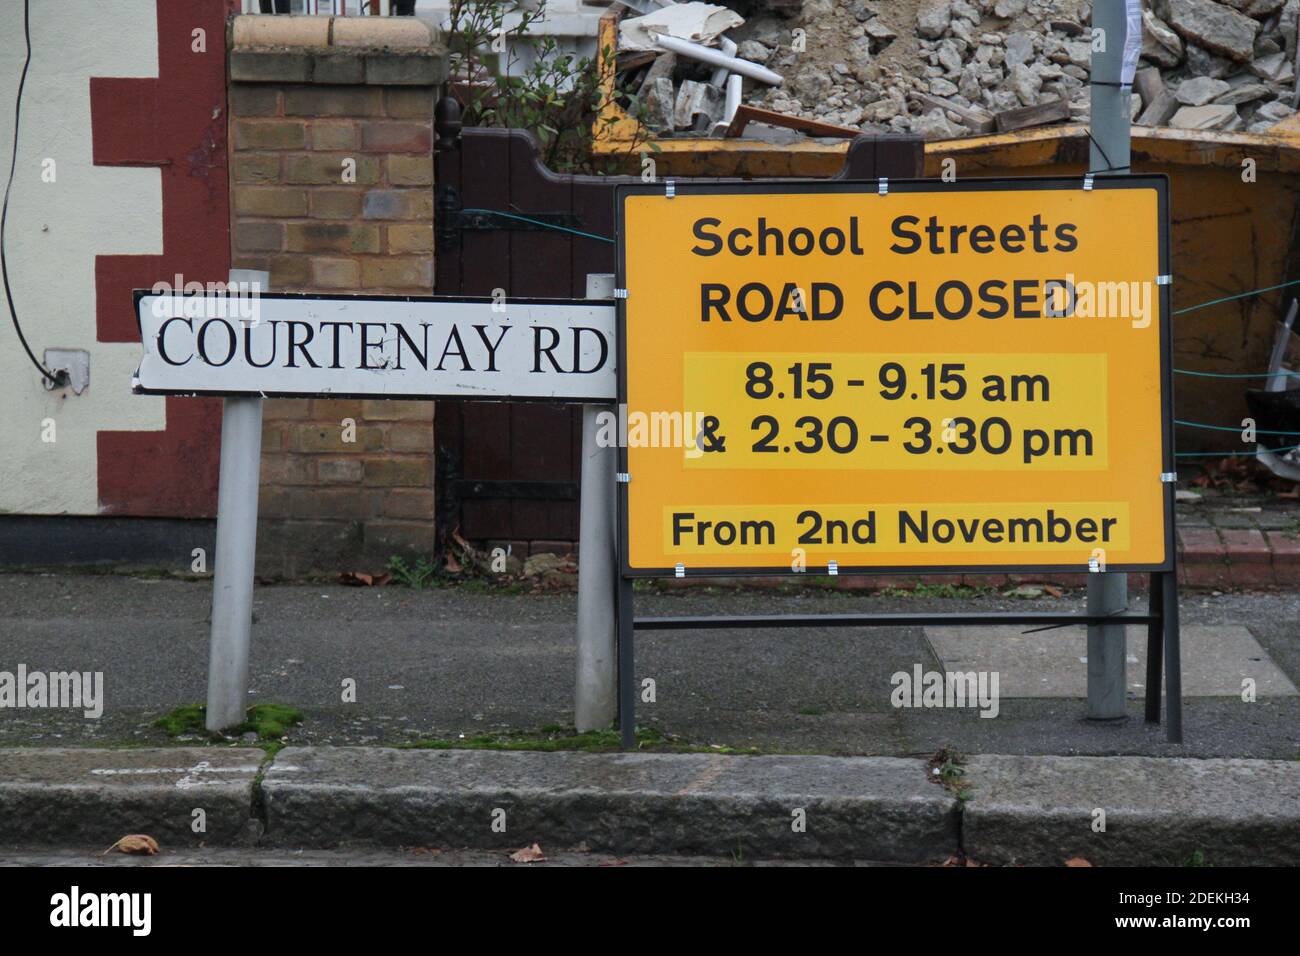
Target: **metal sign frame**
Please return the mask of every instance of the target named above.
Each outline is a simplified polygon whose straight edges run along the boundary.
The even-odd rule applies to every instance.
[[[635,710],[634,631],[699,630],[798,627],[859,627],[949,625],[1037,625],[1041,628],[1146,624],[1148,641],[1145,721],[1160,723],[1162,675],[1166,688],[1167,736],[1172,743],[1182,741],[1181,659],[1179,635],[1174,484],[1166,478],[1175,474],[1172,410],[1172,296],[1169,281],[1158,283],[1161,441],[1165,560],[1156,564],[1107,565],[1106,571],[1150,573],[1149,611],[1099,614],[1059,612],[1016,613],[777,615],[635,618],[633,585],[636,578],[678,576],[675,568],[633,569],[629,565],[628,449],[620,442],[618,458],[617,527],[619,562],[618,604],[618,710],[622,747],[635,750]],[[616,191],[617,261],[616,269],[618,401],[623,408],[627,405],[626,270],[624,199],[636,195],[660,195],[856,193],[1072,189],[1156,189],[1158,206],[1159,276],[1170,276],[1168,178],[1162,175],[1087,177],[1029,177],[1021,179],[907,180],[697,183],[691,182],[618,186]],[[912,573],[1084,572],[1079,565],[1004,564],[995,566],[875,566],[838,568],[839,573],[858,575]],[[789,576],[796,579],[802,574],[787,567],[778,569],[748,568],[693,568],[690,576]]]

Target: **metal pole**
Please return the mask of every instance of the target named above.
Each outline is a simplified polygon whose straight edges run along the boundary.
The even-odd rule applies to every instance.
[[[1128,27],[1128,0],[1095,0],[1092,14],[1094,32],[1100,30],[1105,42],[1100,49],[1094,44],[1091,61],[1090,118],[1090,171],[1096,175],[1123,175],[1130,170],[1130,105],[1131,87],[1120,85]],[[1126,632],[1123,626],[1088,626],[1087,649],[1087,718],[1102,720],[1122,718],[1126,715]],[[1089,574],[1087,592],[1088,613],[1112,613],[1127,609],[1128,575],[1110,572]]]
[[[246,717],[259,486],[262,415],[262,398],[241,396],[224,399],[221,446],[206,719],[206,729],[216,731],[242,722]],[[230,270],[230,281],[258,282],[264,291],[270,278],[267,273],[248,270]]]
[[[1145,707],[1145,722],[1155,724],[1160,723],[1161,711],[1163,640],[1165,623],[1164,612],[1164,572],[1155,572],[1149,575],[1148,597],[1150,613],[1159,616],[1148,625]]]
[[[615,532],[617,444],[601,447],[598,441],[601,413],[617,414],[614,405],[587,404],[583,409],[580,520],[575,726],[578,732],[609,729],[616,718],[616,646],[617,636],[615,598],[617,586],[617,572]],[[615,277],[611,274],[588,274],[586,297],[590,299],[612,299]]]
[[[1164,648],[1165,666],[1166,726],[1167,741],[1173,743],[1183,743],[1182,723],[1180,632],[1177,584],[1177,559],[1176,554],[1173,560],[1173,570],[1163,575],[1164,610]]]
[[[631,750],[636,748],[635,725],[635,689],[633,635],[633,585],[631,579],[619,578],[618,585],[618,665],[619,724],[622,749]]]

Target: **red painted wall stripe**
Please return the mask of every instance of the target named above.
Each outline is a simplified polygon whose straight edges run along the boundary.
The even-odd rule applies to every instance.
[[[98,256],[95,264],[97,339],[103,342],[139,342],[130,292],[182,275],[186,281],[226,281],[230,265],[229,188],[227,168],[226,21],[238,9],[238,0],[157,0],[159,74],[157,78],[92,78],[90,84],[94,164],[161,168],[164,254]],[[168,397],[165,431],[145,432],[98,432],[98,498],[102,514],[207,518],[215,514],[219,454],[220,404],[217,400]],[[193,30],[205,30],[206,53],[193,52]]]

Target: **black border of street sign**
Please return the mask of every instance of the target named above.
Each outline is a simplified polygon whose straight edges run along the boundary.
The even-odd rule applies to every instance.
[[[609,404],[610,397],[491,396],[481,397],[458,392],[442,394],[429,392],[393,394],[305,391],[261,391],[149,389],[136,384],[131,391],[140,395],[211,398],[248,397],[279,398],[323,398],[347,400],[392,401],[446,401],[563,404]],[[447,296],[360,295],[337,293],[259,292],[258,300],[330,300],[462,304],[490,304],[496,301],[493,296]],[[513,296],[507,295],[504,300],[509,304],[565,306],[569,307],[614,306],[616,301],[609,299],[577,299]],[[170,294],[155,292],[151,289],[133,289],[133,309],[138,331],[143,341],[143,330],[140,323],[139,302],[145,296]],[[621,351],[616,341],[610,351],[616,357]],[[181,298],[202,296],[182,294]]]
[[[616,254],[616,289],[627,289],[624,234],[624,204],[629,195],[665,195],[665,182],[672,181],[676,195],[762,194],[877,193],[881,180],[811,181],[745,181],[700,183],[666,178],[659,183],[619,185],[615,190]],[[937,179],[888,179],[889,193],[919,193],[1083,189],[1084,176],[1061,177],[971,178],[947,182]],[[1172,409],[1172,285],[1158,285],[1163,472],[1175,473]],[[1008,564],[994,565],[921,565],[837,566],[838,575],[1006,573],[1087,573],[1086,564]],[[1162,173],[1127,176],[1090,176],[1093,189],[1155,189],[1158,200],[1159,275],[1172,275],[1169,245],[1169,178]],[[620,482],[617,495],[620,575],[625,578],[675,577],[675,568],[630,568],[628,484]],[[1107,572],[1171,572],[1175,567],[1174,482],[1163,482],[1165,547],[1164,561],[1152,564],[1107,564]],[[797,572],[788,567],[691,567],[687,570],[690,577],[788,577],[794,579],[828,574],[827,569],[819,566]],[[627,405],[626,299],[616,299],[616,321],[618,400],[620,407]],[[628,474],[628,449],[622,441],[618,450],[619,473]]]

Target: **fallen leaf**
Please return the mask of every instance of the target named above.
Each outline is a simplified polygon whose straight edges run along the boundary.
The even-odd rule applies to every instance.
[[[1058,598],[1063,597],[1063,592],[1061,588],[1051,585],[1044,585],[1044,590],[1053,597]]]
[[[156,855],[159,851],[159,844],[150,836],[141,834],[125,835],[100,855],[104,855],[115,850],[125,854],[138,855]]]
[[[1075,857],[1065,861],[1065,867],[1082,867],[1091,868],[1092,864],[1087,860],[1081,857]]]
[[[338,580],[339,584],[347,586],[372,586],[374,582],[374,577],[368,573],[351,571],[340,573]]]
[[[545,862],[547,859],[537,842],[528,847],[518,850],[510,855],[511,861],[519,863]]]

